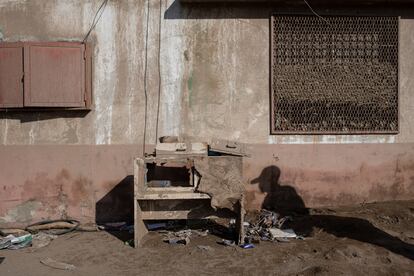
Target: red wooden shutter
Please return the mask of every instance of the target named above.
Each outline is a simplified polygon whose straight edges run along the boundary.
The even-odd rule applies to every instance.
[[[50,42],[48,43],[25,43],[24,58],[25,81],[24,88],[24,105],[30,107],[85,107],[85,44],[68,42]]]
[[[20,43],[0,43],[0,108],[3,107],[5,108],[10,107],[23,107],[23,45]]]

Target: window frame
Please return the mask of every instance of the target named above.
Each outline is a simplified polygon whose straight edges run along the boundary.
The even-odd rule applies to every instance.
[[[273,71],[274,59],[274,34],[275,18],[278,16],[315,16],[312,14],[288,14],[272,13],[270,17],[269,24],[269,89],[269,117],[270,115],[269,125],[270,135],[302,135],[300,136],[306,135],[310,136],[315,135],[387,135],[396,135],[400,133],[401,124],[400,97],[400,81],[401,65],[400,61],[401,43],[401,16],[390,16],[397,18],[397,28],[398,26],[397,35],[397,74],[396,78],[397,86],[396,96],[397,108],[397,129],[394,131],[352,131],[348,132],[332,131],[281,131],[275,129],[275,103],[274,105],[275,98],[273,77],[274,75]],[[366,15],[363,15],[329,15],[333,16],[362,17]],[[367,14],[366,17],[373,16]],[[381,15],[383,17],[387,17],[382,15]]]

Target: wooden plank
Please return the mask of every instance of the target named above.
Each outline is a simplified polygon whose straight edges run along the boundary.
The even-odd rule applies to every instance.
[[[158,143],[156,146],[156,155],[159,156],[174,156],[183,155],[187,156],[196,155],[206,156],[208,151],[208,148],[206,143],[196,142],[194,143]]]
[[[174,219],[182,220],[191,219],[202,219],[213,218],[217,218],[217,216],[214,216],[214,213],[208,212],[203,213],[197,212],[196,216],[192,214],[192,210],[178,210],[176,211],[143,211],[142,214],[142,219],[145,220],[160,220],[167,219],[165,220]]]
[[[192,187],[150,187],[144,190],[147,193],[163,193],[161,192],[170,193],[189,192],[194,192],[196,188]]]
[[[140,158],[136,158],[134,162],[134,193],[136,197],[140,197],[139,196],[144,194],[145,192],[145,174],[146,166],[144,160]]]
[[[25,74],[24,91],[24,105],[32,107],[85,107],[85,61],[84,57],[85,45],[80,43],[75,42],[71,43],[67,42],[29,42],[24,44],[24,70]]]
[[[246,145],[242,143],[237,142],[228,140],[216,139],[212,139],[212,141],[210,145],[210,150],[231,155],[240,156],[249,156],[246,149]]]
[[[142,246],[143,240],[145,236],[148,232],[148,230],[144,222],[144,218],[143,214],[139,201],[135,200],[134,201],[134,210],[135,208],[134,217],[134,247],[137,248]]]
[[[6,108],[9,107],[22,107],[23,105],[23,43],[0,43],[0,107]]]
[[[136,199],[141,200],[162,200],[187,199],[211,199],[209,195],[201,193],[145,193],[145,194],[137,196]]]

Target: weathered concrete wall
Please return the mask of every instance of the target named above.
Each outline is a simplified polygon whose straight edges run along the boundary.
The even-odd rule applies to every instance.
[[[4,145],[17,144],[126,144],[137,143],[142,140],[143,101],[144,53],[145,41],[143,31],[145,24],[145,11],[142,1],[110,1],[99,23],[91,34],[90,41],[94,44],[93,63],[93,90],[94,110],[86,114],[79,112],[52,112],[0,113],[0,143]],[[101,1],[92,1],[70,0],[66,1],[52,0],[16,1],[0,0],[0,27],[5,41],[27,40],[32,41],[82,41],[90,26]]]
[[[62,112],[0,113],[0,143],[4,145],[15,144],[125,144],[143,143],[143,134],[145,86],[148,94],[148,114],[147,143],[154,143],[158,125],[158,135],[186,135],[208,140],[213,137],[233,139],[248,143],[267,144],[288,143],[379,143],[414,142],[414,123],[412,109],[414,102],[411,91],[414,86],[414,80],[410,77],[414,71],[410,58],[414,53],[414,19],[401,19],[400,80],[400,135],[289,135],[271,136],[269,129],[269,17],[272,11],[279,11],[278,6],[256,4],[255,10],[250,4],[243,9],[243,5],[218,7],[189,4],[185,5],[173,0],[126,0],[122,1],[110,1],[90,38],[94,46],[94,71],[93,76],[94,110],[88,113]],[[4,41],[31,40],[82,40],[101,1],[15,0],[0,0],[0,27]],[[397,15],[411,12],[394,10]],[[160,103],[158,116],[158,98]]]
[[[120,219],[125,217],[130,207],[122,205],[129,188],[133,157],[142,154],[141,146],[144,141],[145,91],[148,99],[146,144],[154,144],[158,135],[186,135],[208,141],[213,137],[232,139],[251,144],[253,156],[245,162],[245,177],[247,182],[256,182],[247,186],[248,207],[259,208],[263,202],[279,200],[269,185],[278,186],[277,181],[300,198],[308,206],[352,203],[365,201],[413,198],[414,119],[412,90],[414,86],[414,66],[411,61],[414,54],[414,12],[409,9],[386,11],[402,16],[400,32],[400,133],[396,135],[291,135],[271,136],[269,129],[269,19],[272,11],[307,11],[305,6],[298,5],[293,9],[266,4],[248,5],[183,5],[173,0],[110,0],[99,22],[89,39],[93,46],[93,110],[89,112],[70,111],[32,112],[0,112],[0,224],[24,223],[48,217],[73,216],[83,221]],[[101,2],[97,0],[0,0],[0,36],[4,41],[33,40],[63,41],[72,40],[81,41],[86,33]],[[127,210],[114,218],[109,211],[112,204],[115,210]],[[366,13],[377,14],[372,8],[366,7]],[[360,14],[365,12],[355,9],[346,11]],[[340,12],[330,7],[330,13]]]

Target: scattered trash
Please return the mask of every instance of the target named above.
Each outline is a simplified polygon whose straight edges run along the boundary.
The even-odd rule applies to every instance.
[[[272,239],[281,238],[296,238],[297,236],[293,229],[286,229],[270,228],[268,231],[270,232]]]
[[[146,226],[148,230],[153,230],[162,229],[167,227],[167,223],[163,222],[161,223],[146,223]]]
[[[214,250],[211,246],[199,245],[198,244],[197,248],[202,250],[209,251],[213,251]]]
[[[134,239],[129,239],[131,240],[125,241],[125,245],[129,246],[134,247]]]
[[[100,226],[103,227],[103,230],[114,231],[120,231],[121,228],[127,225],[127,223],[125,222],[113,222],[109,223],[106,223]]]
[[[249,243],[246,243],[239,246],[244,249],[251,249],[256,247],[254,245]]]
[[[170,244],[181,244],[188,245],[190,242],[190,237],[192,233],[192,230],[180,230],[182,231],[174,232],[167,232],[166,237],[162,240]]]
[[[216,243],[226,246],[234,246],[236,245],[235,241],[231,240],[222,239],[222,240]]]
[[[191,231],[201,237],[205,237],[209,234],[209,230],[202,231],[198,230],[193,230]]]
[[[14,250],[24,248],[30,246],[32,243],[32,236],[31,234],[27,234],[19,237],[15,237],[14,235],[9,235],[5,237],[0,239],[0,249],[10,249]]]
[[[250,237],[245,237],[245,243],[249,243],[260,244],[261,239],[259,238],[261,237],[255,236],[248,236]]]
[[[48,246],[51,242],[53,240],[59,237],[56,235],[46,233],[42,232],[36,233],[38,234],[33,235],[32,245],[35,249],[42,248]]]
[[[289,242],[289,239],[287,238],[275,238],[274,241],[281,242]]]
[[[61,262],[56,261],[48,257],[49,258],[39,261],[43,264],[49,267],[62,270],[74,270],[76,267],[74,265]]]
[[[293,229],[282,229],[285,222],[291,220],[291,217],[282,217],[277,213],[268,210],[262,209],[259,215],[258,221],[254,223],[244,223],[245,232],[246,232],[245,242],[250,244],[253,243],[260,243],[260,240],[269,241],[288,242],[290,238],[303,239],[303,237],[299,236],[295,233]]]
[[[170,244],[182,244],[187,245],[191,242],[190,241],[189,237],[173,237],[171,238],[165,238],[164,241]]]

